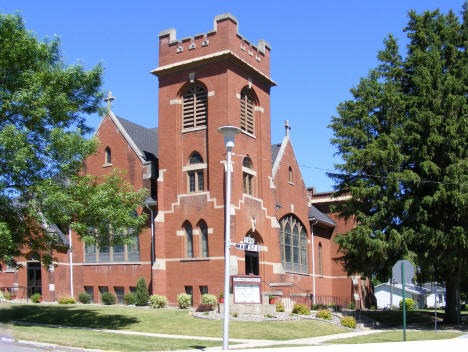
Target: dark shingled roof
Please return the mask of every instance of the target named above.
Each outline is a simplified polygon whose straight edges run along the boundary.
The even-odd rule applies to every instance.
[[[271,146],[272,150],[272,167],[276,159],[280,149],[281,145],[282,144],[274,144]]]
[[[334,227],[336,224],[334,220],[330,218],[327,214],[323,213],[318,209],[315,206],[311,205],[309,212],[309,219],[316,218],[319,222],[327,224]]]
[[[158,128],[153,128],[149,129],[129,121],[121,117],[117,117],[122,126],[128,134],[133,141],[144,155],[145,159],[148,161],[152,159],[156,159],[158,156]]]

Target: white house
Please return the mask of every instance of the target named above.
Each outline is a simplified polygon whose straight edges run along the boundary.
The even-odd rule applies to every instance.
[[[391,288],[389,283],[382,283],[384,284],[377,285],[374,289],[374,294],[376,298],[377,302],[377,307],[381,309],[385,308],[389,308],[392,306],[399,307],[399,302],[403,299],[402,284],[393,284]],[[412,298],[416,303],[418,308],[423,308],[428,305],[426,300],[428,295],[430,295],[431,291],[430,289],[423,287],[417,286],[410,284],[405,285],[405,298]],[[439,299],[437,304],[440,304]]]
[[[445,287],[438,286],[435,284],[424,284],[423,287],[430,290],[430,292],[426,297],[426,306],[429,308],[434,308],[435,302],[437,305],[437,307],[445,307],[446,301],[446,291]]]

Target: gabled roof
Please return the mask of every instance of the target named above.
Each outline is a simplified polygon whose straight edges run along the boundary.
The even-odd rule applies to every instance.
[[[328,226],[335,227],[336,225],[335,221],[327,215],[328,214],[323,213],[313,205],[310,206],[310,207],[308,216],[310,221],[311,220],[316,219],[318,222]]]
[[[414,294],[421,295],[427,294],[431,292],[431,290],[426,288],[410,284],[406,284],[405,287],[405,291],[409,292]],[[376,286],[375,285],[374,291],[385,288],[386,287],[390,287],[389,283],[383,283]],[[402,284],[393,284],[393,289],[395,289],[401,291],[403,290]]]
[[[271,158],[272,164],[272,168],[273,166],[275,161],[278,155],[279,151],[281,147],[281,143],[279,144],[274,144],[271,146],[272,152]]]
[[[158,157],[158,128],[153,128],[149,129],[134,123],[123,118],[118,116],[116,116],[122,126],[140,150],[144,155],[147,161]]]
[[[106,116],[112,120],[127,142],[143,163],[156,160],[158,156],[158,128],[153,128],[149,129],[117,116],[109,109]],[[103,118],[95,132],[98,132],[105,118]]]

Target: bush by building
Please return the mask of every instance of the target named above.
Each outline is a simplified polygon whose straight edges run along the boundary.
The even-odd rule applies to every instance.
[[[347,316],[348,317],[343,317],[341,320],[341,325],[345,327],[352,328],[356,328],[357,324],[355,319],[353,317]]]
[[[149,298],[151,306],[154,308],[164,308],[166,307],[168,303],[168,299],[164,296],[162,295],[151,295]]]
[[[101,300],[104,305],[114,305],[116,302],[116,297],[113,293],[109,292],[105,292],[101,294]]]
[[[41,301],[41,295],[40,293],[36,293],[34,294],[30,297],[31,301],[31,302],[36,303],[40,303]]]
[[[213,308],[210,310],[214,310],[216,308],[217,304],[217,298],[215,295],[209,294],[203,294],[202,297],[202,304],[208,304]]]
[[[310,309],[306,306],[302,304],[296,304],[293,306],[292,313],[302,315],[310,315]]]
[[[408,311],[417,309],[416,308],[416,303],[413,299],[409,298],[405,298],[405,309]],[[403,310],[403,300],[400,300],[399,305],[400,310]]]
[[[319,310],[316,314],[316,318],[328,320],[331,320],[331,312],[327,309],[322,309],[324,310]]]
[[[136,295],[136,300],[135,304],[138,306],[145,306],[148,304],[149,296],[148,290],[145,279],[142,277],[138,279],[136,287],[136,292],[135,297]]]
[[[61,296],[58,301],[58,304],[75,304],[76,302],[76,301],[73,297],[65,296]]]
[[[124,301],[126,305],[134,305],[136,302],[136,295],[133,293],[128,293],[124,295]]]
[[[177,301],[179,308],[184,309],[191,307],[191,303],[192,297],[191,295],[184,293],[180,293],[182,294],[177,295]]]
[[[89,304],[91,301],[91,297],[88,293],[84,292],[80,292],[78,296],[78,301],[83,304]]]
[[[277,302],[276,305],[276,312],[283,312],[285,311],[285,307],[284,306],[281,302]]]

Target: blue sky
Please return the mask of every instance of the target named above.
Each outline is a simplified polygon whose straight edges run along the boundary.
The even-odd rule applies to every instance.
[[[445,13],[451,8],[459,15],[464,0],[332,1],[245,1],[241,0],[231,1],[148,1],[112,1],[0,0],[0,12],[9,13],[19,10],[25,20],[27,28],[35,32],[39,38],[61,36],[63,53],[67,63],[81,62],[89,68],[102,61],[105,69],[103,90],[111,90],[116,99],[112,108],[116,114],[147,127],[157,126],[157,78],[148,72],[157,67],[159,32],[172,27],[177,29],[177,39],[212,30],[214,15],[231,12],[239,20],[239,32],[254,43],[263,38],[271,45],[271,77],[279,84],[271,90],[272,143],[281,142],[284,135],[284,120],[288,119],[292,127],[291,139],[306,185],[316,187],[318,191],[331,190],[334,182],[325,175],[340,159],[333,154],[337,151],[330,145],[331,131],[327,126],[339,103],[350,98],[349,90],[377,64],[376,55],[385,37],[391,32],[398,39],[404,54],[406,42],[402,29],[406,26],[408,10],[413,9],[419,12],[438,8]],[[96,127],[100,120],[100,116],[89,116],[89,126]]]

